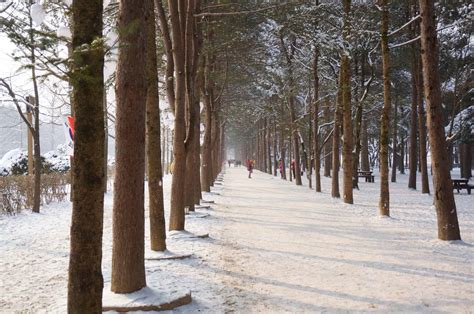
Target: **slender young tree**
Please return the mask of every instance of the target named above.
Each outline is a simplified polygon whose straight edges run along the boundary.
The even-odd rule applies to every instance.
[[[101,265],[102,257],[103,211],[103,184],[105,175],[104,158],[104,126],[103,103],[104,85],[103,81],[104,51],[99,40],[102,36],[102,19],[103,5],[101,0],[90,3],[84,1],[74,0],[72,7],[72,19],[74,25],[72,39],[72,46],[74,61],[72,77],[73,96],[76,104],[75,117],[75,137],[74,150],[75,166],[73,172],[73,203],[70,242],[69,277],[68,282],[68,313],[95,313],[102,312],[102,301],[103,281]]]
[[[380,3],[382,8],[381,31],[381,45],[382,53],[383,75],[384,104],[382,112],[380,138],[380,178],[381,182],[379,207],[379,211],[382,216],[390,216],[389,176],[388,156],[389,136],[389,121],[391,106],[390,75],[390,68],[388,40],[388,34],[389,16],[387,0],[381,0]]]
[[[434,2],[429,0],[419,0],[420,11],[422,19],[421,26],[421,50],[424,84],[424,93],[426,98],[427,110],[427,122],[431,151],[433,177],[434,199],[438,220],[438,238],[442,240],[459,240],[461,239],[449,167],[448,156],[443,123],[443,116],[441,102],[441,94],[439,72],[439,55],[438,48]]]
[[[120,1],[118,22],[119,30],[119,51],[116,78],[116,142],[115,146],[116,170],[114,186],[113,231],[112,271],[111,286],[112,291],[118,293],[129,293],[143,288],[146,284],[144,261],[144,184],[145,162],[145,120],[147,93],[146,53],[147,30],[145,17],[147,16],[145,2],[134,0],[124,0]]]

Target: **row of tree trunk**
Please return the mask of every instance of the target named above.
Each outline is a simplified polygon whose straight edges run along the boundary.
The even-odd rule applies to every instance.
[[[419,5],[411,4],[412,17],[417,16],[419,9],[423,22],[410,24],[411,34],[415,37],[421,33],[421,45],[415,41],[412,45],[413,56],[412,77],[412,100],[410,120],[410,163],[409,188],[416,189],[416,179],[417,169],[421,174],[421,193],[430,193],[427,164],[427,136],[426,132],[428,128],[432,159],[433,187],[436,192],[434,196],[438,215],[439,239],[460,239],[449,169],[449,164],[443,127],[439,87],[438,60],[438,48],[436,40],[435,18],[433,14],[433,4],[429,1],[420,0]],[[324,148],[324,175],[329,176],[332,167],[332,179],[331,196],[340,198],[339,179],[340,158],[342,145],[343,183],[343,200],[347,203],[354,203],[352,189],[357,186],[357,171],[360,165],[361,170],[369,171],[367,122],[363,116],[362,105],[371,81],[361,84],[365,89],[357,103],[355,120],[352,116],[351,72],[348,54],[345,50],[341,53],[341,57],[332,133],[332,151],[329,155],[327,142],[329,137],[323,137],[319,129],[319,107],[321,100],[319,96],[318,63],[318,48],[314,48],[313,68],[314,89],[311,127],[314,141],[309,149],[314,155],[314,163],[309,163],[309,175],[313,166],[316,174],[316,191],[321,191],[320,177],[321,143]],[[381,47],[384,95],[384,103],[380,123],[379,159],[380,167],[380,189],[379,210],[381,215],[390,216],[389,168],[390,120],[392,113],[389,40],[388,42],[389,16],[387,0],[381,0]],[[280,162],[285,168],[286,138],[290,143],[290,165],[298,170],[290,172],[290,181],[294,175],[297,186],[301,185],[300,166],[300,149],[299,120],[295,113],[295,95],[292,64],[296,41],[292,34],[286,39],[280,34],[281,47],[287,68],[288,91],[286,97],[288,101],[289,122],[280,121],[279,143],[280,149]],[[271,165],[267,161],[267,148],[270,141],[264,117],[258,125],[256,144],[257,167],[266,172]],[[391,181],[396,183],[396,166],[399,162],[397,148],[397,99],[395,99],[392,140],[392,172]],[[343,0],[344,13],[343,36],[347,43],[350,39],[350,0]],[[364,57],[362,63],[361,81],[364,82]],[[373,77],[373,68],[369,52],[368,61]],[[428,115],[424,111],[424,99],[426,100]],[[471,160],[470,151],[462,154]],[[463,167],[467,177],[471,174]],[[274,155],[278,152],[275,146]],[[329,114],[325,110],[324,117]],[[333,159],[330,164],[328,157]],[[284,134],[288,129],[290,134]]]
[[[212,40],[213,33],[209,23],[199,23],[194,14],[200,14],[201,0],[178,1],[168,0],[166,11],[161,0],[140,2],[135,0],[124,0],[120,3],[118,20],[119,36],[119,51],[116,78],[116,163],[114,189],[112,271],[111,290],[117,293],[130,293],[146,286],[144,259],[145,190],[144,186],[146,169],[148,186],[151,250],[160,251],[166,250],[166,234],[163,195],[163,179],[158,81],[158,54],[156,40],[158,23],[167,61],[165,75],[167,98],[174,115],[172,181],[169,230],[185,230],[185,209],[193,210],[202,198],[201,191],[209,191],[221,169],[224,156],[224,126],[220,111],[221,96],[216,94],[217,84],[213,81],[219,69],[211,48],[202,53],[202,47]],[[73,1],[73,52],[76,58],[72,80],[76,122],[75,157],[73,188],[73,215],[71,231],[71,250],[68,297],[68,312],[101,312],[103,281],[101,273],[103,206],[103,188],[105,180],[104,145],[103,70],[104,48],[96,43],[95,39],[102,36],[102,1],[91,4],[81,1]],[[201,161],[200,128],[201,120],[200,103],[202,98],[204,105],[204,120],[205,130]]]

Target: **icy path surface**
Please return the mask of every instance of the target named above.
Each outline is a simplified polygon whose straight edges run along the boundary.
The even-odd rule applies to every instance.
[[[227,249],[223,255],[224,269],[215,269],[223,275],[228,286],[236,287],[240,293],[227,298],[228,310],[237,309],[242,311],[267,312],[359,311],[444,312],[474,312],[473,231],[474,197],[466,195],[457,196],[464,242],[450,244],[436,240],[436,226],[434,210],[431,206],[431,197],[406,189],[406,176],[399,176],[400,183],[392,184],[392,218],[377,218],[378,184],[360,183],[361,191],[355,191],[355,205],[345,205],[339,200],[333,200],[329,193],[330,181],[324,178],[323,183],[326,190],[318,194],[306,187],[300,187],[257,171],[249,180],[242,169],[229,168],[225,177],[225,188],[220,201],[219,218],[225,222],[221,236],[228,244]]]
[[[145,261],[148,285],[161,290],[188,289],[192,291],[193,302],[174,311],[178,313],[250,313],[371,311],[467,313],[474,311],[474,195],[455,194],[463,241],[451,243],[436,240],[436,218],[431,196],[407,189],[407,176],[398,175],[399,182],[390,185],[392,218],[379,218],[377,207],[380,182],[376,172],[375,184],[362,182],[354,195],[355,205],[347,205],[330,197],[330,179],[322,178],[323,194],[257,171],[250,180],[243,168],[226,168],[223,184],[216,184],[212,193],[203,193],[203,199],[216,201],[210,209],[198,208],[198,214],[187,215],[186,230],[195,235],[209,234],[210,238],[187,238],[183,234],[167,238],[168,248],[172,253],[193,254],[188,260]],[[66,305],[71,203],[45,205],[40,215],[25,212],[15,216],[0,216],[0,313],[23,312],[65,313]],[[113,196],[110,191],[105,197],[103,252],[103,274],[106,286],[110,281],[112,242],[112,208]],[[170,176],[164,179],[165,205],[169,206]],[[146,210],[146,246],[149,246],[148,214]]]

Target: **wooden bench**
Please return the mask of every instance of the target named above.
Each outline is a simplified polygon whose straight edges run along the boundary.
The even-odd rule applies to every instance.
[[[365,182],[374,183],[374,174],[373,176],[372,171],[359,171],[361,170],[357,171],[357,175],[360,179],[361,177],[365,178]]]
[[[462,189],[466,189],[469,195],[471,194],[471,189],[474,189],[474,186],[469,184],[469,179],[466,179],[462,178],[460,179],[452,179],[453,189],[457,190],[457,191],[459,194]]]

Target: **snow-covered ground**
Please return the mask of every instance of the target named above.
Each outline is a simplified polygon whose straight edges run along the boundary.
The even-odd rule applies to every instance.
[[[391,185],[391,218],[378,218],[379,179],[376,173],[376,183],[360,183],[360,190],[354,193],[355,205],[348,205],[330,197],[330,180],[323,177],[323,194],[256,171],[250,181],[243,168],[227,168],[223,186],[216,186],[213,194],[205,194],[205,199],[217,201],[210,210],[198,210],[211,214],[206,218],[188,217],[186,224],[188,231],[195,233],[210,233],[209,239],[169,239],[168,244],[171,251],[179,253],[194,253],[191,259],[168,261],[146,261],[148,283],[156,287],[179,287],[192,290],[193,302],[176,310],[180,313],[209,312],[296,312],[333,311],[460,312],[474,311],[474,212],[472,204],[474,197],[463,191],[456,199],[463,241],[449,243],[437,240],[436,219],[431,196],[407,189],[407,176],[398,175],[399,182]],[[46,206],[39,215],[24,212],[16,216],[0,217],[0,311],[64,312],[66,304],[68,254],[69,250],[70,202]],[[110,192],[105,198],[103,271],[106,284],[110,281],[112,231],[111,227],[112,197]],[[168,176],[165,181],[165,197],[168,204],[170,180]]]

